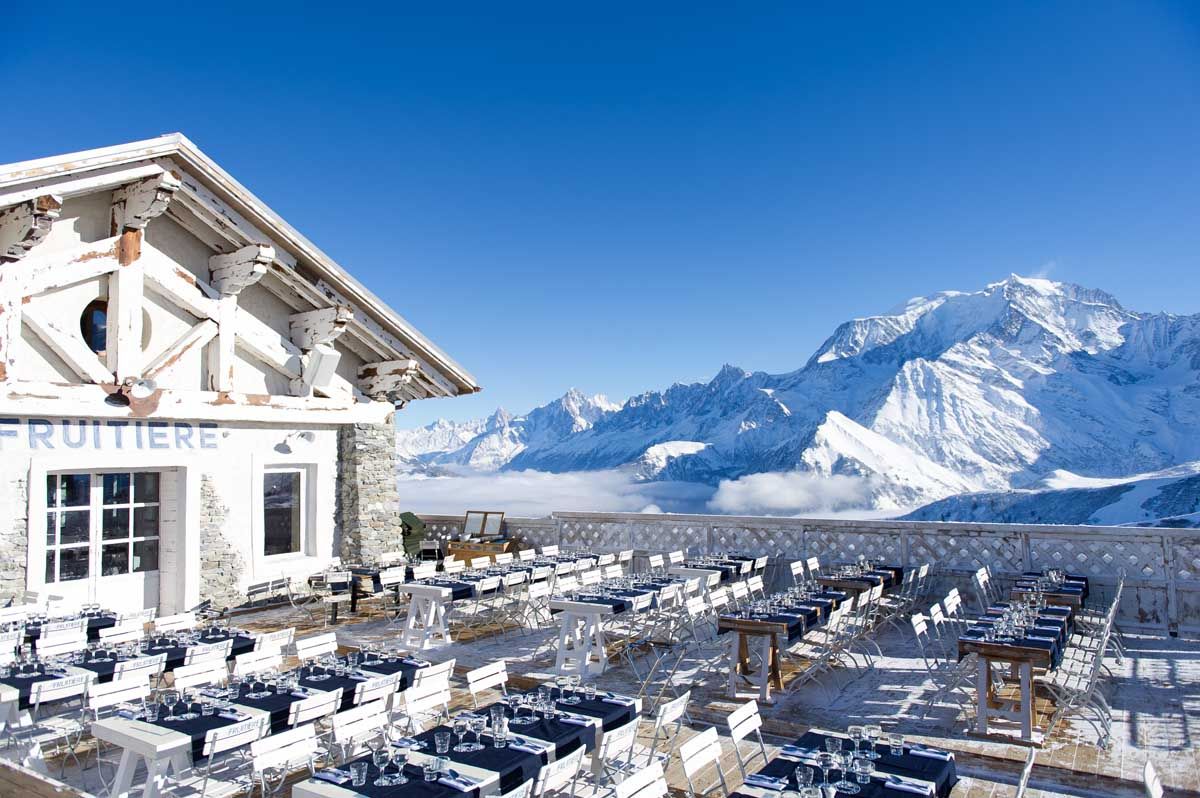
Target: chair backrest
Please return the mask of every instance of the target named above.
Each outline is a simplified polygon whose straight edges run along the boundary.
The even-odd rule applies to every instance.
[[[763,578],[761,575],[756,574],[749,577],[745,580],[747,588],[752,592],[758,592],[766,590]]]
[[[96,678],[96,674],[90,673],[73,675],[51,680],[35,682],[31,685],[29,702],[36,710],[42,704],[65,700],[84,695],[92,681]]]
[[[140,619],[128,622],[122,622],[112,627],[104,628],[99,630],[99,638],[102,643],[109,645],[114,645],[138,641],[144,636],[144,624]]]
[[[263,736],[269,727],[269,715],[264,715],[230,725],[209,730],[205,736],[202,751],[203,755],[211,759],[219,754],[228,752],[249,745]]]
[[[35,646],[40,650],[41,646],[54,644],[66,640],[72,640],[82,634],[86,639],[87,621],[81,618],[63,621],[49,622],[42,624]]]
[[[495,556],[493,558],[496,565],[503,565],[512,563],[514,559],[514,554],[510,552],[504,552],[493,555]]]
[[[527,562],[535,559],[537,555],[535,550],[531,547],[526,549],[522,549],[517,552],[517,558],[522,562]]]
[[[286,773],[302,765],[308,764],[319,752],[319,741],[313,724],[307,724],[284,731],[274,733],[252,742],[250,748],[252,759],[252,771],[257,774],[269,769],[277,769]]]
[[[612,553],[605,553],[599,555],[596,561],[596,566],[603,567],[616,563],[616,554]]]
[[[386,588],[401,584],[407,581],[407,567],[387,568],[379,573],[379,583],[382,588]]]
[[[810,557],[805,560],[805,566],[808,572],[809,578],[815,578],[820,574],[821,568],[819,558],[814,556],[815,557]]]
[[[187,648],[185,654],[185,664],[189,665],[212,660],[220,660],[223,664],[231,652],[233,640],[230,638],[216,643],[191,645]]]
[[[556,591],[562,593],[569,593],[577,590],[579,586],[579,582],[577,578],[573,576],[568,576],[556,578],[554,587]]]
[[[739,602],[749,597],[749,588],[746,582],[742,581],[735,582],[730,585],[730,592],[734,601]]]
[[[769,562],[769,557],[765,555],[757,558],[753,561],[753,571],[761,572],[765,570]]]
[[[654,762],[648,766],[640,768],[623,780],[614,786],[614,798],[665,798],[668,794],[668,789],[661,762]]]
[[[1147,759],[1143,769],[1143,783],[1147,798],[1161,798],[1164,794],[1164,788],[1158,773],[1151,760]]]
[[[552,589],[550,583],[545,580],[540,582],[534,582],[529,585],[526,596],[529,601],[546,598],[552,595]]]
[[[662,570],[665,566],[665,562],[663,554],[653,554],[648,556],[648,565],[651,570]]]
[[[405,561],[407,558],[407,553],[403,551],[396,551],[392,552],[387,552],[379,554],[376,558],[377,563],[381,566],[390,566],[396,563]]]
[[[290,704],[288,724],[293,727],[333,715],[338,711],[341,705],[343,688],[339,688],[326,692],[322,692]]]
[[[354,738],[364,736],[377,731],[388,724],[387,702],[383,700],[361,705],[334,714],[332,718],[333,735],[335,742],[342,743],[348,742]]]
[[[590,569],[592,570],[585,571],[579,575],[579,580],[582,586],[590,586],[600,584],[603,580],[602,574],[596,569]]]
[[[564,791],[575,780],[581,764],[584,747],[580,746],[569,754],[541,767],[534,789],[534,796],[543,796]]]
[[[336,653],[338,645],[335,633],[330,632],[299,639],[295,641],[296,654],[297,658],[304,662],[323,656]]]
[[[524,571],[513,571],[505,574],[501,577],[506,590],[517,585],[525,583],[528,579],[528,574]]]
[[[681,550],[676,550],[668,553],[667,556],[667,561],[672,565],[677,565],[684,562],[685,558],[685,553]]]
[[[448,559],[443,562],[443,571],[448,574],[455,574],[464,572],[467,567],[466,563],[464,561],[455,559]]]
[[[285,649],[293,644],[295,637],[295,626],[255,636],[255,652],[264,653],[277,653],[282,654]]]
[[[801,560],[797,560],[789,562],[789,570],[794,581],[804,578],[805,574],[804,562]]]
[[[714,613],[718,613],[728,605],[730,600],[729,591],[725,588],[717,588],[709,592],[708,597],[709,606]]]
[[[439,713],[445,710],[449,703],[451,696],[449,687],[445,684],[434,682],[418,685],[413,685],[403,692],[403,700],[405,709],[411,720],[416,724],[418,716]]]
[[[149,678],[161,675],[165,669],[166,653],[153,655],[141,656],[126,660],[117,662],[114,671],[114,680],[135,678],[143,680],[148,682]]]
[[[41,657],[55,657],[87,649],[87,638],[85,632],[75,632],[68,635],[60,634],[49,639],[38,638],[35,647],[37,654]]]
[[[159,633],[194,629],[197,621],[195,614],[191,612],[185,612],[161,617],[154,620],[154,631]]]
[[[618,561],[622,563],[631,563],[634,558],[635,551],[631,549],[629,550],[621,550],[618,554]]]
[[[277,670],[282,668],[283,659],[281,654],[277,651],[252,651],[235,657],[232,671],[233,675],[241,677],[274,669]]]
[[[616,563],[602,566],[602,574],[604,579],[607,580],[616,579],[622,577],[624,573],[622,566]]]
[[[412,571],[414,580],[419,580],[435,576],[437,572],[437,562],[429,562],[413,566]]]
[[[762,727],[762,721],[756,700],[752,700],[737,708],[726,717],[731,739],[736,743]]]
[[[89,709],[98,712],[122,703],[143,702],[152,694],[148,680],[139,678],[115,678],[111,681],[104,683],[97,682],[90,685],[87,692],[87,704]]]
[[[553,567],[554,573],[556,575],[563,575],[571,573],[576,570],[576,563],[572,561],[557,562]]]
[[[679,721],[685,713],[690,697],[690,691],[686,691],[683,695],[658,705],[656,711],[654,724],[656,732],[669,724]]]
[[[541,552],[542,556],[550,557],[557,556],[560,551],[560,547],[557,545],[548,546],[542,547]]]
[[[442,685],[448,688],[450,676],[453,672],[456,662],[456,658],[452,658],[441,663],[434,664],[416,671],[411,678],[413,686],[422,685]]]
[[[473,697],[486,690],[507,685],[508,677],[505,659],[501,659],[495,662],[480,667],[467,672],[465,676],[469,691]]]
[[[0,633],[0,655],[12,655],[21,644],[23,640],[24,634],[21,629]]]
[[[468,568],[472,570],[488,568],[491,563],[491,557],[487,556],[470,558],[468,561]]]
[[[387,699],[396,691],[401,674],[397,672],[393,674],[370,678],[357,684],[353,701],[354,705],[361,705]]]
[[[31,605],[14,604],[13,606],[5,607],[0,607],[0,624],[19,623],[25,620],[33,608]]]
[[[534,784],[534,780],[527,780],[522,782],[516,787],[509,791],[500,794],[500,798],[530,798]]]
[[[621,726],[602,732],[598,755],[599,759],[608,762],[617,762],[623,759],[627,761],[631,760],[636,743],[637,732],[639,727],[639,719],[635,717]]]
[[[685,776],[689,781],[703,770],[707,765],[714,765],[720,770],[720,749],[718,733],[715,727],[710,727],[680,744],[678,749],[681,762]]]
[[[224,659],[208,659],[194,664],[177,666],[173,671],[173,686],[177,689],[182,689],[224,683],[228,678],[228,671]]]

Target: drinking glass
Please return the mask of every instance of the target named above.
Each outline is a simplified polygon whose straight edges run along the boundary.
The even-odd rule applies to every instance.
[[[201,703],[201,715],[205,717],[211,717],[215,712],[216,706],[211,702],[205,701]]]
[[[443,731],[434,733],[434,738],[435,750],[438,755],[445,754],[450,750],[451,733],[447,731]]]
[[[856,794],[861,792],[861,788],[849,781],[854,760],[854,754],[849,751],[843,751],[836,755],[841,773],[840,780],[833,785],[837,791],[848,794]]]
[[[408,751],[405,749],[391,747],[391,762],[397,769],[397,773],[392,779],[391,784],[398,785],[406,784],[409,780],[403,771],[408,759]]]
[[[820,788],[811,786],[801,788],[799,792],[800,798],[824,798]]]
[[[826,752],[822,752],[817,755],[816,761],[818,766],[822,772],[822,782],[819,786],[823,793],[827,787],[831,786],[829,780],[829,771],[834,768],[835,762],[835,757],[830,753]]]
[[[464,738],[468,730],[469,726],[467,719],[460,715],[453,720],[452,729],[458,739],[458,743],[453,750],[457,752],[464,752],[469,751],[464,742]]]
[[[352,786],[362,786],[366,783],[367,767],[367,762],[363,761],[354,762],[349,765]]]
[[[853,743],[853,752],[855,756],[859,756],[860,745],[864,737],[864,727],[860,725],[851,725],[847,727],[847,734],[849,738]]]
[[[864,733],[869,744],[868,749],[864,756],[867,759],[873,761],[879,759],[880,755],[876,750],[876,745],[882,734],[882,727],[876,724],[871,724],[864,727]]]
[[[388,786],[392,783],[390,779],[384,772],[390,759],[390,754],[385,743],[382,747],[372,749],[372,762],[380,772],[378,777],[373,782],[374,786],[381,787]]]
[[[159,714],[159,703],[151,701],[146,704],[144,716],[146,722],[154,723],[158,720]]]
[[[570,693],[569,697],[565,698],[562,702],[570,705],[579,704],[581,700],[577,693],[582,680],[582,676],[578,674],[574,674],[567,678],[567,682]]]
[[[853,769],[858,783],[864,785],[869,783],[875,768],[874,762],[864,758],[858,758],[854,760]]]
[[[494,748],[505,748],[507,745],[508,730],[507,732],[508,720],[502,713],[498,716],[493,716],[492,732]]]
[[[162,696],[162,701],[168,710],[168,717],[164,720],[169,721],[177,720],[174,716],[174,706],[179,702],[179,696],[177,691],[171,690],[166,690]]]
[[[798,788],[802,789],[812,785],[814,778],[814,772],[807,766],[802,765],[795,768],[794,773]]]
[[[827,752],[831,754],[839,754],[842,750],[843,747],[841,739],[834,737],[826,737],[824,741],[824,746]]]
[[[471,750],[476,751],[481,750],[485,747],[480,742],[481,735],[487,727],[487,717],[480,715],[471,718],[469,722],[470,729],[475,736],[475,740],[472,746]]]
[[[593,682],[589,682],[585,687],[585,696],[588,701],[595,701],[597,690],[597,685]]]
[[[904,735],[892,733],[888,736],[888,740],[890,748],[890,753],[894,756],[899,756],[903,755],[903,751],[905,740]]]
[[[533,715],[533,697],[526,694],[517,694],[513,699],[514,717],[511,722],[511,725],[523,726],[535,723],[536,719]],[[528,709],[529,714],[524,716],[520,714],[522,708]]]

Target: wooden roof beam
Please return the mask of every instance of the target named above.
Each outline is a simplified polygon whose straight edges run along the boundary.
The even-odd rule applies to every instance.
[[[49,232],[53,223],[59,216],[62,206],[62,198],[53,194],[45,194],[0,211],[0,263],[18,261],[25,257]]]
[[[402,406],[412,397],[408,387],[420,367],[416,360],[405,360],[382,361],[365,365],[359,369],[359,384],[363,392],[374,401],[388,401],[395,406]]]

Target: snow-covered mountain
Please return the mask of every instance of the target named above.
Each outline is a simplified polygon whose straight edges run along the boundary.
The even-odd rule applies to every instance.
[[[610,402],[602,395],[587,396],[572,388],[561,397],[522,416],[513,416],[501,408],[487,418],[458,423],[439,420],[427,426],[408,430],[397,430],[397,449],[402,469],[411,472],[436,473],[464,468],[479,471],[493,471],[508,463],[528,447],[545,448],[566,437],[590,428],[598,419],[619,409],[619,405]]]
[[[618,409],[598,404],[578,423],[543,426],[528,421],[557,402],[519,419],[472,422],[460,431],[431,426],[419,431],[423,461],[519,470],[563,472],[622,468],[645,480],[675,480],[712,485],[758,473],[795,471],[867,479],[872,509],[909,509],[955,494],[1036,487],[1057,470],[1089,478],[1125,478],[1200,460],[1200,317],[1132,312],[1107,293],[1075,285],[1014,275],[975,292],[949,292],[913,299],[887,314],[853,320],[838,327],[799,370],[783,374],[750,373],[727,365],[710,381],[636,395]]]
[[[1040,489],[976,493],[948,497],[925,506],[905,516],[904,520],[927,520],[982,521],[1012,523],[1127,525],[1186,528],[1200,528],[1200,461],[1161,471],[1127,478],[1109,479],[1082,478],[1062,471],[1054,472]]]

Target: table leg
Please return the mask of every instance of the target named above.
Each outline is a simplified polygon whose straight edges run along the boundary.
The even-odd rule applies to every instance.
[[[977,659],[977,673],[976,677],[977,697],[977,717],[976,722],[977,732],[982,735],[986,735],[988,728],[987,718],[989,710],[990,676],[990,662],[980,655]]]
[[[1033,712],[1032,683],[1032,664],[1024,661],[1020,666],[1020,697],[1021,701],[1020,712],[1021,718],[1022,740],[1032,740]]]
[[[772,635],[761,635],[761,663],[758,681],[759,685],[759,701],[765,703],[769,702],[773,668],[771,647]]]
[[[126,798],[131,790],[133,777],[139,757],[133,752],[128,749],[124,749],[119,762],[110,794],[113,798]]]

